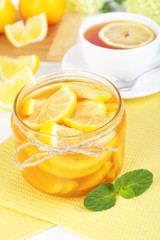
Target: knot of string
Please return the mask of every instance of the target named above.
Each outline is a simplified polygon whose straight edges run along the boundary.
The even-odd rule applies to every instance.
[[[24,134],[27,139],[31,140],[31,142],[28,142],[21,145],[16,149],[13,155],[13,160],[16,165],[22,170],[27,167],[31,167],[43,162],[52,157],[58,154],[62,155],[68,153],[78,153],[98,158],[103,156],[105,151],[111,151],[116,152],[119,150],[115,148],[104,148],[104,146],[100,143],[94,141],[97,140],[97,139],[105,135],[106,135],[106,131],[102,133],[84,141],[71,146],[69,145],[62,145],[58,147],[48,145],[39,141],[38,139],[34,138],[27,133],[20,125],[17,120],[14,113],[13,114],[13,118],[14,122],[19,130]],[[23,163],[19,163],[17,160],[17,156],[18,152],[28,146],[33,146],[38,147],[39,151],[39,152],[34,154],[30,157],[26,159]]]

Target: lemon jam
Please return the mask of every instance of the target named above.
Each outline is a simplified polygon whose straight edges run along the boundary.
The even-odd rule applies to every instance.
[[[33,166],[25,166],[22,170],[22,174],[31,185],[44,192],[55,195],[70,196],[77,196],[86,194],[91,189],[104,182],[112,182],[116,177],[122,168],[124,157],[126,118],[122,101],[118,90],[107,80],[95,74],[77,71],[64,71],[50,74],[49,74],[31,82],[24,87],[17,96],[15,100],[12,121],[12,127],[15,144],[16,149],[26,143],[30,144],[24,146],[17,154],[17,161],[21,164],[25,163],[27,159],[35,156],[32,160]],[[40,148],[36,145],[32,144],[34,139],[39,141],[42,145],[51,146],[58,151],[63,145],[67,149],[64,153],[58,152],[54,156],[48,157],[45,161],[39,162],[44,157],[35,154],[43,153],[46,154],[45,150]],[[101,145],[104,150],[101,156],[95,157],[98,151],[94,146]],[[84,153],[89,146],[85,144],[86,140],[90,145],[93,154],[86,154]],[[79,146],[78,150],[74,148],[69,147]],[[29,136],[33,139],[32,141]]]

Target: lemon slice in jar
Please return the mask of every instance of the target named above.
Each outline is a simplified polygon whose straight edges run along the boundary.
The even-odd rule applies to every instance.
[[[76,140],[73,138],[58,138],[58,136],[65,137],[70,136],[74,136],[78,135],[83,134],[83,131],[80,131],[73,128],[69,128],[65,126],[57,124],[52,121],[43,121],[42,125],[40,129],[40,133],[44,133],[53,136],[39,135],[39,140],[44,143],[50,145],[54,146],[55,147],[65,144],[70,145],[74,145]]]
[[[63,85],[66,85],[72,88],[76,95],[78,100],[85,99],[93,100],[95,101],[102,102],[106,102],[110,100],[112,96],[112,94],[108,91],[103,91],[103,90],[96,87],[95,87],[88,85],[83,85],[79,83],[66,83]]]
[[[105,103],[101,102],[94,101],[90,100],[84,100],[82,101],[78,101],[75,109],[74,112],[73,112],[71,117],[78,118],[84,117],[99,116],[106,116],[106,107]]]
[[[85,100],[81,101],[78,101],[74,111],[73,112],[70,118],[64,118],[63,121],[66,126],[79,130],[86,131],[84,132],[89,132],[97,129],[109,121],[109,119],[106,115],[106,107],[105,103],[101,102],[94,101],[90,100]]]
[[[93,131],[99,128],[105,124],[109,121],[109,118],[104,116],[95,116],[93,117],[77,118],[64,118],[63,120],[66,126],[74,128],[78,130],[81,130],[87,132]]]
[[[27,115],[28,116],[32,114],[32,113],[38,109],[42,108],[43,106],[46,102],[46,100],[38,100],[30,98],[28,98],[24,103],[22,107],[21,112],[23,115]]]
[[[101,40],[108,45],[116,48],[129,49],[140,47],[145,45],[149,43],[154,40],[155,36],[155,35],[154,31],[147,26],[140,23],[135,22],[131,22],[123,21],[121,22],[116,22],[110,23],[105,26],[100,30],[98,35]]]
[[[63,119],[62,118],[70,116],[75,108],[77,100],[76,96],[73,91],[69,87],[65,86],[61,86],[63,87],[61,88],[50,96],[43,105],[41,108],[41,106],[36,108],[36,109],[30,116],[25,119],[24,120],[25,124],[34,129],[40,129],[41,125],[42,125],[43,121],[47,120],[50,121],[59,122]],[[31,100],[28,104],[32,104]]]

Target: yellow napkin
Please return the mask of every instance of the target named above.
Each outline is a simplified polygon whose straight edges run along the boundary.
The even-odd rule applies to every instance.
[[[148,97],[132,100],[125,101],[125,105],[128,119],[127,129],[126,150],[126,155],[125,162],[122,173],[132,170],[141,168],[145,168],[151,171],[154,176],[154,181],[151,187],[142,195],[136,198],[128,200],[122,198],[118,196],[116,206],[106,211],[100,212],[92,212],[85,209],[83,205],[83,197],[79,198],[64,198],[56,197],[42,193],[35,189],[26,182],[12,160],[13,144],[12,138],[10,138],[0,145],[0,204],[4,206],[9,207],[22,213],[64,226],[91,239],[98,240],[152,240],[160,240],[160,124],[160,93]]]
[[[12,240],[25,239],[30,236],[47,228],[53,226],[53,224],[38,219],[21,213],[5,207],[0,206],[0,239],[3,240]]]

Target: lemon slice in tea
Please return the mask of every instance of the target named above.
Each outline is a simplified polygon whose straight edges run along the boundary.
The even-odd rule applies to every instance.
[[[140,47],[145,45],[149,43],[154,40],[155,36],[155,35],[154,31],[147,26],[143,24],[135,22],[131,22],[124,21],[120,22],[113,22],[103,27],[99,32],[99,37],[102,41],[108,45],[116,48],[129,49]]]

